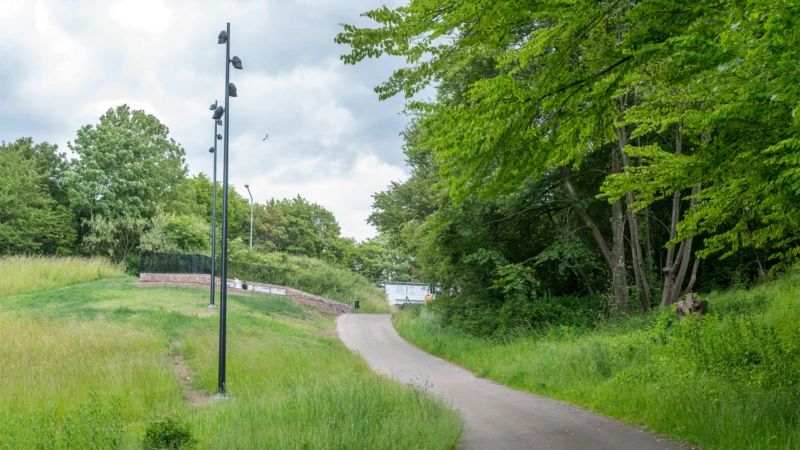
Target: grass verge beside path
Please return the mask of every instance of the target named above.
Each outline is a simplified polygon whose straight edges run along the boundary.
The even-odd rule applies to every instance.
[[[466,336],[444,326],[436,314],[425,309],[408,310],[394,317],[395,327],[403,337],[426,351],[454,362],[481,376],[515,388],[568,402],[710,450],[767,449],[800,449],[800,273],[796,270],[776,281],[747,291],[735,290],[703,296],[709,301],[711,314],[699,322],[691,319],[680,323],[673,312],[658,313],[607,325],[592,331],[561,329],[538,335],[524,335],[501,342]]]
[[[189,406],[184,398],[184,387],[173,369],[174,357],[182,355],[192,375],[182,383],[210,398],[217,390],[218,315],[207,310],[207,290],[160,287],[137,288],[129,283],[135,279],[120,277],[34,294],[0,297],[0,338],[5,343],[0,354],[0,376],[5,386],[0,392],[0,449],[140,448],[148,424],[170,416],[186,424],[197,442],[192,448],[215,449],[280,449],[404,448],[451,449],[458,441],[462,428],[460,417],[442,402],[420,391],[374,374],[364,362],[326,332],[334,326],[333,318],[275,296],[229,296],[228,330],[227,389],[233,401]]]
[[[33,256],[13,256],[0,258],[0,296],[21,294],[51,290],[66,286],[89,282],[122,274],[122,268],[102,258],[53,257]]]

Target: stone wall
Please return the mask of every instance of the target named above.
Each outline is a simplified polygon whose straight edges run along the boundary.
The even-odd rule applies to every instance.
[[[294,300],[310,302],[319,302],[323,303],[340,314],[352,312],[352,306],[289,287],[255,282],[248,282],[248,285],[282,289],[286,290],[286,296]],[[140,273],[140,282],[184,283],[191,283],[208,285],[210,282],[210,274],[180,274],[158,273]],[[217,286],[221,286],[219,277],[215,277]]]

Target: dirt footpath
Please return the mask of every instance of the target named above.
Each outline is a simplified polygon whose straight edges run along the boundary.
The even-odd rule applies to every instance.
[[[415,383],[442,397],[461,412],[466,422],[466,429],[460,448],[482,450],[526,449],[557,450],[575,449],[580,450],[656,450],[679,449],[678,445],[652,434],[562,403],[505,387],[488,380],[475,377],[471,372],[424,352],[403,340],[392,327],[390,315],[346,314],[337,318],[337,328],[341,339],[348,348],[361,354],[375,371],[388,375],[403,383]]]

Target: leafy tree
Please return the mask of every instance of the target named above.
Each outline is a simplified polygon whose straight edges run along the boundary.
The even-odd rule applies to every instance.
[[[186,172],[183,149],[169,135],[169,129],[155,117],[140,110],[131,110],[126,104],[114,109],[109,109],[95,126],[87,125],[80,129],[74,142],[68,146],[79,158],[72,161],[70,170],[64,175],[63,182],[71,207],[80,220],[87,220],[94,216],[102,216],[109,219],[125,217],[134,218],[149,218],[155,215],[160,205],[177,196]]]
[[[411,281],[411,259],[403,255],[390,245],[386,235],[381,235],[371,238],[357,245],[357,254],[354,265],[356,271],[374,283],[387,281],[404,282]]]
[[[334,215],[322,206],[310,202],[298,195],[295,199],[271,200],[270,205],[274,204],[286,218],[287,222],[286,229],[288,245],[285,250],[289,252],[318,258],[333,262],[338,261],[336,246],[340,237],[341,229]]]
[[[260,252],[272,252],[287,247],[288,241],[287,226],[288,222],[281,209],[275,203],[271,202],[267,205],[256,204],[254,207],[253,233],[254,249]]]
[[[650,306],[654,291],[661,289],[663,307],[694,286],[700,257],[738,253],[742,247],[752,248],[761,273],[765,272],[756,248],[769,252],[774,261],[790,261],[798,255],[796,201],[797,184],[795,111],[800,103],[795,48],[798,12],[764,0],[741,2],[698,1],[688,8],[681,2],[648,1],[599,3],[580,0],[565,7],[557,2],[413,1],[394,10],[384,7],[363,14],[378,23],[376,28],[345,27],[335,40],[352,48],[342,59],[351,65],[384,54],[405,57],[408,64],[376,89],[381,99],[403,93],[425,136],[418,147],[432,153],[455,207],[473,197],[488,198],[512,195],[530,180],[560,174],[567,199],[607,266],[618,311],[627,311],[630,274],[643,309]],[[597,166],[610,178],[603,194],[612,207],[606,212],[587,208],[586,192],[578,188],[588,160],[595,155],[608,158],[608,164]],[[664,285],[653,289],[655,255],[649,221],[654,212],[667,212],[668,234],[660,244],[667,244]],[[439,94],[433,102],[413,101],[413,95],[435,82]],[[689,264],[694,249],[700,249],[693,265]]]
[[[58,204],[48,191],[49,181],[36,160],[30,157],[30,147],[26,145],[19,145],[19,140],[16,144],[0,145],[0,210],[0,249],[8,254],[24,253],[67,254],[72,252],[76,237],[74,218],[69,210]]]
[[[24,158],[32,161],[34,169],[41,178],[41,186],[46,189],[52,198],[62,205],[67,205],[65,195],[62,189],[61,181],[64,174],[68,168],[68,164],[65,153],[58,151],[58,147],[44,142],[35,144],[32,138],[21,138],[14,142],[6,144],[2,143],[0,146],[5,147],[9,150],[18,150]]]
[[[141,237],[152,226],[152,222],[145,218],[130,216],[124,216],[112,218],[107,218],[98,215],[93,217],[86,222],[88,232],[84,239],[84,243],[92,254],[106,255],[116,261],[126,261],[139,248]]]

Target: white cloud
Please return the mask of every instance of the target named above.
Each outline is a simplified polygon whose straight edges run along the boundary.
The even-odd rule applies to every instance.
[[[374,236],[376,231],[365,222],[371,211],[371,193],[384,190],[391,181],[403,181],[408,177],[404,169],[381,162],[373,155],[365,155],[358,158],[354,166],[345,170],[322,171],[314,170],[320,162],[312,158],[299,161],[299,166],[308,168],[302,177],[290,183],[273,181],[281,178],[281,173],[285,168],[276,168],[274,172],[264,174],[250,185],[254,198],[262,202],[269,198],[279,198],[294,197],[299,193],[306,199],[324,206],[333,212],[346,234],[361,239]],[[242,181],[236,186],[244,186]]]
[[[108,10],[109,17],[118,23],[137,31],[155,35],[162,34],[168,30],[173,12],[163,1],[157,0],[123,0],[115,3]]]
[[[224,47],[216,43],[217,34],[229,20],[232,26],[232,54],[242,57],[245,71],[231,70],[240,97],[231,99],[230,181],[237,186],[250,183],[258,200],[302,195],[336,213],[345,235],[362,239],[375,233],[364,221],[370,213],[371,194],[406,176],[399,135],[407,120],[397,114],[402,108],[402,98],[380,103],[372,88],[390,75],[399,62],[395,60],[370,60],[356,67],[343,65],[338,57],[348,49],[332,43],[340,22],[366,23],[359,13],[382,6],[383,0],[355,0],[349,3],[335,0],[243,0],[224,2],[208,0],[29,0],[14,0],[0,8],[0,40],[15,43],[0,49],[0,82],[5,87],[0,93],[0,140],[10,141],[26,135],[58,144],[63,150],[81,125],[95,123],[103,112],[124,102],[155,115],[170,128],[171,136],[185,147],[190,173],[211,172],[211,158],[207,150],[213,143],[213,125],[207,105],[223,98],[224,78]]]

